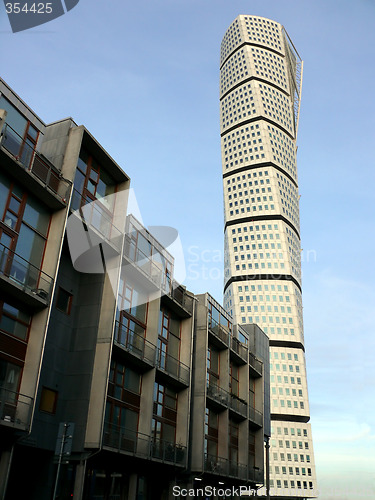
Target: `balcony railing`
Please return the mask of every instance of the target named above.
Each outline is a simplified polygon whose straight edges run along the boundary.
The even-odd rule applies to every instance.
[[[159,262],[153,260],[151,256],[147,255],[138,248],[135,244],[134,240],[127,234],[125,236],[125,243],[124,254],[126,258],[127,258],[136,265],[138,269],[142,272],[160,289],[162,288],[163,276],[163,271]]]
[[[186,289],[182,286],[177,283],[178,282],[172,281],[167,279],[162,290],[166,294],[190,313],[192,313],[194,300],[192,296],[186,293]]]
[[[156,348],[154,344],[145,339],[142,335],[138,334],[128,327],[116,321],[115,330],[115,338],[114,336],[115,343],[125,349],[125,350],[138,358],[143,360],[152,365],[154,365],[155,361],[155,352]]]
[[[230,476],[246,481],[252,481],[260,483],[263,483],[264,478],[264,474],[263,470],[240,463],[232,462],[228,459],[206,454],[205,456],[204,471],[210,473],[219,475],[223,477]]]
[[[248,350],[246,346],[240,342],[237,338],[233,337],[231,337],[231,348],[239,357],[245,361],[247,361],[247,354]]]
[[[157,349],[156,354],[156,364],[157,368],[170,375],[185,385],[189,385],[190,371],[189,367],[172,356],[164,353],[159,349]]]
[[[220,387],[214,384],[208,384],[207,387],[207,396],[209,397],[213,400],[218,404],[222,406],[228,407],[230,404],[230,394],[226,391]]]
[[[229,402],[229,406],[232,410],[246,418],[247,416],[247,402],[243,400],[232,394],[230,396]]]
[[[187,454],[187,447],[166,441],[153,438],[150,436],[114,425],[106,421],[103,437],[103,445],[117,450],[129,454],[146,459],[152,459],[176,465],[185,465]]]
[[[249,352],[249,366],[260,376],[262,376],[263,370],[263,366],[262,362],[255,357],[253,353]]]
[[[70,182],[62,178],[58,171],[55,170],[50,162],[39,154],[34,147],[22,138],[9,124],[5,124],[1,137],[1,146],[9,152],[15,159],[19,163],[45,186],[49,190],[61,200],[65,205],[69,197]]]
[[[257,425],[261,427],[263,426],[263,415],[262,413],[251,406],[249,406],[249,420],[250,420]]]
[[[185,446],[179,445],[162,440],[156,439],[152,439],[151,444],[151,457],[162,461],[172,463],[176,465],[184,465],[186,460],[187,453],[187,449]]]
[[[257,467],[249,467],[248,470],[248,480],[251,481],[258,483],[264,483],[264,470]]]
[[[33,403],[33,398],[27,396],[7,389],[3,387],[0,387],[0,425],[5,425],[17,429],[26,431],[30,428]]]
[[[208,325],[209,329],[214,335],[217,338],[223,343],[227,346],[228,346],[229,340],[229,333],[218,323],[212,318],[209,318],[209,323]]]
[[[76,216],[79,222],[84,222],[88,230],[91,231],[90,237],[92,246],[101,243],[106,243],[112,248],[115,254],[120,254],[122,249],[124,233],[113,224],[113,214],[105,206],[100,199],[93,200],[83,195],[78,190],[73,189],[72,198],[70,208],[73,213],[71,216]]]
[[[0,244],[0,274],[7,277],[18,285],[21,286],[24,291],[32,292],[42,299],[47,302],[49,300],[51,289],[53,282],[53,278],[48,275],[13,251],[2,244]]]

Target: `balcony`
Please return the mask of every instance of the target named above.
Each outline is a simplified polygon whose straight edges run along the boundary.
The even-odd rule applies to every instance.
[[[259,360],[257,359],[253,353],[249,352],[249,364],[250,370],[253,376],[256,377],[262,377],[263,371],[263,363]]]
[[[254,424],[259,427],[262,427],[263,425],[263,413],[257,410],[251,406],[249,406],[249,420]]]
[[[233,394],[230,394],[229,405],[229,409],[236,414],[235,417],[241,416],[243,419],[247,418],[247,402],[239,398]]]
[[[234,463],[227,459],[222,457],[217,457],[210,455],[205,455],[205,459],[204,468],[205,472],[222,476],[224,478],[229,476],[240,479],[246,482],[248,475],[248,468],[246,464]]]
[[[150,457],[151,440],[150,436],[121,427],[108,422],[105,422],[103,437],[103,446],[117,451],[147,459]]]
[[[220,387],[214,384],[207,384],[207,398],[209,398],[213,407],[219,411],[225,410],[230,404],[230,394],[226,391]]]
[[[247,346],[246,346],[240,342],[237,338],[233,337],[231,337],[230,348],[231,346],[231,355],[238,363],[242,364],[246,364],[247,362],[247,355],[248,351]]]
[[[258,484],[264,484],[264,470],[259,468],[260,467],[249,467],[248,470],[248,480],[254,482]]]
[[[59,209],[65,207],[69,199],[71,184],[68,180],[64,179],[48,159],[36,151],[33,145],[24,140],[9,124],[5,124],[0,139],[0,143],[2,150],[9,154],[4,157],[12,158],[21,168],[17,174],[17,178],[20,182],[31,190],[36,196],[47,204],[51,209]],[[15,176],[14,161],[8,161],[4,158],[3,167]]]
[[[184,466],[186,461],[187,453],[187,449],[185,446],[179,445],[162,440],[156,439],[152,439],[151,444],[151,458],[156,459],[165,463],[170,463],[176,465]]]
[[[178,445],[163,440],[155,439],[145,434],[122,428],[106,422],[103,437],[103,446],[117,451],[123,453],[131,455],[148,460],[154,460],[159,461],[177,466],[186,466],[187,450],[186,446]]]
[[[228,347],[229,343],[229,332],[212,318],[209,317],[208,326],[209,332],[211,335],[211,339],[214,345],[220,349],[224,349]]]
[[[0,278],[1,288],[7,293],[17,299],[21,300],[28,305],[41,308],[47,306],[49,301],[53,283],[53,278],[48,275],[32,264],[2,244],[0,244]]]
[[[124,256],[130,263],[134,265],[134,269],[140,273],[133,276],[142,283],[142,281],[147,290],[151,286],[155,291],[162,290],[163,272],[160,264],[152,259],[150,255],[147,255],[135,245],[134,241],[129,234],[125,234]],[[126,266],[127,273],[131,273],[131,266]]]
[[[115,327],[114,340],[115,345],[119,347],[133,365],[142,367],[146,370],[155,366],[155,355],[156,347],[141,335],[135,332],[128,327],[116,321]]]
[[[33,404],[33,398],[24,395],[7,389],[3,387],[0,387],[0,426],[5,426],[17,430],[28,431],[30,427]]]
[[[167,281],[162,290],[164,292],[163,299],[167,306],[177,314],[181,317],[186,318],[192,316],[193,310],[194,300],[192,296],[186,293],[186,288],[174,281]]]
[[[181,388],[188,387],[190,383],[190,371],[189,367],[172,356],[164,353],[159,349],[157,349],[156,354],[156,367],[159,372],[159,378],[164,379],[168,378],[170,382],[174,383],[174,384]]]
[[[232,462],[225,458],[205,454],[204,470],[205,472],[222,476],[223,479],[229,476],[238,479],[240,479],[245,482],[250,481],[250,482],[263,483],[264,481],[264,470],[256,467],[251,467],[245,464],[237,463]]]

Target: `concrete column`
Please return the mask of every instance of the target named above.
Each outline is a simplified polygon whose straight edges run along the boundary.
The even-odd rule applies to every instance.
[[[136,474],[131,474],[129,478],[129,485],[128,496],[128,500],[136,500],[137,490],[137,483],[138,475]]]
[[[266,452],[266,499],[269,500],[270,500],[270,467],[269,463],[270,463],[269,453],[270,445],[269,441],[269,437],[268,436],[265,444]]]
[[[4,500],[6,492],[7,486],[11,465],[13,455],[13,451],[14,447],[13,446],[7,450],[4,450],[1,455],[0,462],[0,500]]]
[[[73,496],[73,500],[81,500],[83,496],[84,485],[86,466],[86,460],[84,460],[79,463],[76,467],[76,473],[74,487]]]

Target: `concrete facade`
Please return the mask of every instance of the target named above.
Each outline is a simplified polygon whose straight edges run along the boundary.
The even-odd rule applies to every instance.
[[[225,223],[225,270],[224,307],[241,326],[258,324],[270,338],[270,363],[272,431],[270,455],[271,493],[274,497],[296,498],[316,496],[316,481],[308,398],[303,330],[299,214],[299,198],[296,159],[297,148],[296,144],[302,80],[302,61],[283,26],[269,19],[241,14],[233,22],[224,35],[221,46],[220,77],[220,111]]]

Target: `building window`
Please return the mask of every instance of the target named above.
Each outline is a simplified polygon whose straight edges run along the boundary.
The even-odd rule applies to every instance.
[[[154,405],[152,427],[152,435],[155,445],[155,449],[160,451],[161,454],[164,448],[163,443],[169,443],[174,444],[175,440],[177,416],[177,393],[173,390],[159,383],[155,382],[154,387]]]
[[[176,366],[175,360],[179,359],[180,344],[181,324],[180,320],[172,312],[167,309],[162,307],[159,314],[158,337],[157,347],[158,349],[158,358],[159,366],[164,369],[170,369]]]
[[[205,417],[205,453],[207,457],[207,460],[212,460],[216,461],[218,454],[218,424],[219,426],[218,414],[210,409],[206,408]]]
[[[5,402],[17,402],[17,394],[20,382],[22,368],[19,366],[9,362],[4,359],[0,358],[0,388],[4,391],[5,395]]]
[[[58,396],[58,392],[54,390],[45,387],[42,388],[40,404],[39,408],[41,412],[45,412],[47,413],[54,414],[56,413],[56,409]]]
[[[238,397],[239,395],[239,367],[232,362],[230,362],[230,390],[231,394]]]
[[[219,386],[219,365],[220,367],[219,360],[219,352],[211,346],[208,346],[207,355],[207,382],[209,386]]]
[[[57,294],[56,303],[55,305],[58,310],[66,314],[66,315],[70,315],[72,303],[73,295],[64,289],[60,287],[59,288]]]
[[[98,200],[100,204],[95,204],[98,211],[102,211],[110,217],[113,210],[113,197],[108,196],[115,192],[115,181],[111,177],[86,150],[82,149],[79,156],[74,182],[74,190],[71,205],[72,210],[76,210],[87,204]]]
[[[5,137],[3,144],[6,148],[8,150],[22,162],[25,167],[29,167],[33,157],[33,151],[38,140],[39,132],[3,95],[0,98],[0,109],[4,109],[7,113],[6,120]]]
[[[40,275],[39,271],[43,256],[50,220],[50,214],[45,207],[24,190],[0,174],[0,250],[2,257],[0,265],[0,272],[11,277],[16,281],[34,290],[38,289]]]
[[[136,442],[136,437],[138,426],[138,420],[140,404],[141,375],[118,361],[112,360],[108,384],[108,393],[106,409],[105,426],[105,441],[109,444],[116,440],[116,448],[118,444],[119,435],[123,436],[120,446],[124,449],[134,451]]]
[[[30,315],[11,305],[6,302],[0,302],[0,331],[10,334],[22,340],[27,340],[31,321],[31,317]]]
[[[237,468],[238,462],[239,435],[239,424],[231,420],[229,422],[229,456],[230,466],[235,469]],[[236,473],[236,470],[232,471]]]
[[[145,336],[147,317],[148,298],[133,284],[129,281],[125,281],[121,276],[120,281],[118,300],[118,307],[116,317],[116,326],[115,339],[119,344],[128,348],[141,354],[144,352]]]

